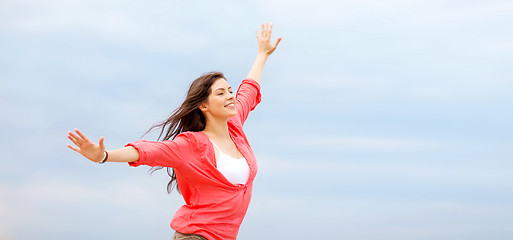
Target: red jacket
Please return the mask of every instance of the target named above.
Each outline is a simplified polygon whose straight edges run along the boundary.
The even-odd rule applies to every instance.
[[[141,165],[169,167],[174,168],[177,176],[177,182],[185,202],[183,206],[177,210],[171,222],[171,228],[182,233],[193,234],[199,234],[210,240],[217,239],[227,240],[236,239],[239,229],[250,203],[253,183],[257,170],[257,165],[255,157],[243,131],[243,125],[249,114],[261,100],[260,87],[258,83],[250,79],[245,79],[239,87],[236,96],[236,103],[237,115],[228,119],[229,132],[235,144],[248,163],[250,170],[250,175],[247,183],[235,185],[231,183],[217,170],[214,149],[208,137],[202,132],[182,132],[172,140],[159,142],[140,140],[126,145],[135,147],[140,155],[139,161],[128,163],[135,167]]]

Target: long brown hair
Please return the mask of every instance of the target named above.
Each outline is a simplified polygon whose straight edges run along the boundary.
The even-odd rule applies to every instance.
[[[156,128],[161,129],[158,139],[163,141],[173,139],[182,132],[189,131],[197,132],[204,130],[206,123],[205,117],[199,108],[201,104],[207,101],[208,97],[211,93],[211,87],[216,80],[220,78],[226,79],[222,72],[208,72],[193,81],[187,93],[185,100],[179,108],[175,109],[167,119],[153,125],[146,133],[146,134]],[[167,186],[168,193],[170,193],[175,186],[180,194],[180,191],[176,183],[176,174],[173,168],[167,168],[167,172],[171,179]],[[154,167],[151,171],[152,173],[163,168],[164,167]]]

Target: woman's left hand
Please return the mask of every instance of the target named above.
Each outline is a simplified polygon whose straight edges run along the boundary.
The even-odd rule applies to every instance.
[[[272,24],[265,23],[267,24],[262,24],[262,26],[261,35],[259,36],[258,30],[256,30],[256,34],[258,43],[258,53],[266,54],[268,56],[272,54],[277,47],[278,43],[283,39],[279,37],[273,46],[271,43]]]

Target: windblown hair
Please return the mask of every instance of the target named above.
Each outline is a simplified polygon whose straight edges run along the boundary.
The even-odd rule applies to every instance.
[[[160,133],[158,139],[163,141],[173,139],[182,132],[191,131],[196,132],[204,130],[206,123],[205,116],[199,108],[201,104],[207,101],[208,97],[211,93],[211,87],[216,80],[220,78],[225,78],[222,72],[208,72],[193,81],[187,93],[186,98],[179,108],[175,109],[167,119],[153,125],[146,133],[146,134],[155,129],[160,129]],[[176,185],[177,192],[181,193],[176,182],[176,174],[173,168],[167,168],[167,172],[171,179],[167,186],[168,193],[170,193]],[[154,167],[151,171],[152,173],[163,168],[164,167]]]

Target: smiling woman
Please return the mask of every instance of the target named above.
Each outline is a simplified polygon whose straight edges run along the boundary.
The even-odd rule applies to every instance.
[[[253,183],[257,170],[256,159],[244,133],[243,126],[249,114],[261,100],[260,85],[263,69],[267,58],[273,53],[281,39],[271,45],[272,24],[262,24],[261,35],[257,30],[258,53],[254,64],[246,78],[242,82],[235,97],[230,86],[221,72],[212,72],[205,74],[193,81],[182,105],[173,112],[169,118],[151,127],[161,129],[158,141],[141,140],[127,144],[124,148],[105,151],[104,138],[100,137],[99,144],[94,143],[78,130],[68,133],[68,137],[76,146],[67,145],[73,150],[78,152],[91,161],[99,163],[112,162],[128,162],[130,166],[148,165],[159,169],[167,167],[171,177],[168,187],[170,193],[175,183],[186,203],[174,215],[171,226],[176,232],[173,239],[236,239],[240,226],[248,208],[252,192]]]

